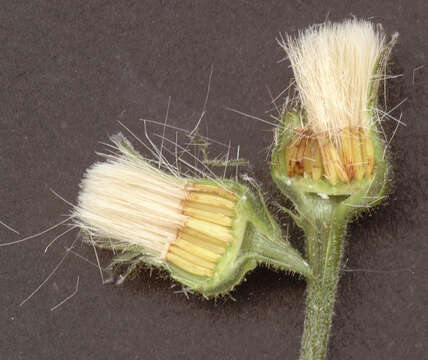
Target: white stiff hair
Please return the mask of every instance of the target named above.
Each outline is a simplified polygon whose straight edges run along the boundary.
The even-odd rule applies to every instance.
[[[312,27],[300,33],[297,39],[288,38],[280,43],[286,52],[291,63],[301,104],[306,112],[307,125],[317,133],[327,132],[333,138],[341,129],[349,127],[365,127],[370,126],[368,113],[370,90],[376,71],[377,64],[385,47],[385,36],[370,22],[353,19],[338,23],[326,23]]]
[[[76,207],[73,216],[76,220],[78,226],[87,232],[89,236],[122,245],[126,247],[136,245],[144,247],[147,253],[159,259],[164,259],[170,244],[175,241],[178,228],[184,225],[186,218],[182,213],[183,201],[186,197],[185,182],[181,179],[166,174],[153,167],[138,154],[133,149],[129,142],[123,137],[119,135],[112,139],[121,154],[115,155],[106,155],[108,161],[96,163],[88,169],[80,185],[81,189]]]

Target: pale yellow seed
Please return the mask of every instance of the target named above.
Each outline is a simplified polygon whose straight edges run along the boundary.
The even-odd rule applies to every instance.
[[[237,196],[232,192],[224,188],[217,185],[191,183],[193,184],[188,184],[186,187],[187,190],[205,193],[215,194],[233,201],[237,201]]]
[[[181,236],[179,236],[175,243],[176,246],[190,253],[200,257],[208,261],[215,263],[220,256],[218,253],[213,252],[209,250],[205,247],[196,245],[195,243],[186,240]]]
[[[296,174],[301,175],[304,173],[303,160],[305,156],[306,144],[306,138],[302,138],[297,149],[296,162],[294,165],[295,170]]]
[[[296,157],[295,166],[295,170],[296,174],[301,175],[303,175],[304,171],[304,165],[303,163],[305,150],[306,148],[306,139],[304,138],[302,138],[299,143],[297,152]]]
[[[209,269],[196,265],[188,261],[173,253],[169,252],[166,256],[166,260],[171,263],[179,267],[188,272],[199,276],[206,277],[211,277],[213,273],[213,271]]]
[[[349,128],[344,128],[346,129],[342,129],[340,134],[343,156],[343,161],[345,169],[345,170],[350,181],[351,180],[353,179],[355,173],[353,165],[352,152],[351,132]]]
[[[185,215],[194,217],[195,218],[208,221],[213,223],[216,224],[224,226],[231,226],[233,221],[232,218],[231,218],[220,213],[217,213],[187,206],[184,206],[182,211]]]
[[[364,159],[365,167],[365,173],[369,179],[372,176],[374,168],[374,151],[373,144],[370,137],[366,131],[362,130],[362,146]]]
[[[177,255],[195,265],[203,267],[211,270],[215,270],[214,269],[216,265],[215,262],[208,261],[190,252],[186,251],[186,250],[174,245],[171,245],[168,251],[169,252]]]
[[[228,243],[233,241],[233,236],[229,227],[226,227],[208,222],[200,219],[195,219],[190,217],[186,220],[185,227],[201,232],[201,233],[215,238],[219,240]]]
[[[332,185],[336,185],[338,179],[335,168],[333,160],[330,156],[328,140],[325,136],[321,136],[318,140],[320,144],[320,149],[325,175],[327,179]]]
[[[312,177],[314,181],[318,181],[321,178],[323,169],[322,163],[322,159],[318,141],[316,141],[316,140],[312,142],[311,156],[314,160],[314,162],[312,166]]]
[[[341,181],[345,183],[349,183],[349,179],[347,175],[341,159],[340,158],[335,146],[333,144],[329,144],[328,150],[329,152],[329,157],[332,161],[333,162],[336,173]]]
[[[305,150],[303,162],[304,174],[306,176],[311,176],[312,174],[312,168],[315,161],[315,160],[312,153],[314,141],[311,138],[307,139],[307,142]]]
[[[212,246],[213,251],[215,251],[220,254],[224,253],[225,249],[225,243],[222,241],[211,236],[203,234],[201,232],[187,228],[182,228],[179,232],[180,236],[183,236],[186,240],[198,243],[198,240],[202,245],[202,243],[208,246]]]
[[[355,176],[357,180],[361,180],[364,177],[365,169],[363,162],[363,160],[361,148],[361,139],[359,135],[359,131],[356,129],[352,129],[351,132],[352,152],[353,166],[355,170]]]
[[[295,143],[294,145],[292,145],[287,149],[286,154],[287,173],[289,177],[293,177],[295,172],[295,166],[297,153],[298,149]],[[293,142],[294,143],[294,139]]]
[[[203,211],[219,214],[233,218],[235,216],[235,212],[234,209],[230,209],[217,207],[206,204],[203,204],[191,201],[185,200],[183,203],[183,208],[185,207],[189,207],[202,210]]]
[[[233,209],[235,205],[235,201],[230,200],[219,196],[217,195],[202,193],[193,192],[189,192],[186,199],[190,201],[193,201],[197,203],[210,205],[222,208]]]

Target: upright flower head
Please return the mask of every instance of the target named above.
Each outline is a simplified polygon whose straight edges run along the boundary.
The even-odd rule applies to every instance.
[[[377,103],[379,84],[383,77],[390,50],[396,39],[396,34],[390,43],[386,43],[384,34],[370,22],[354,20],[338,23],[327,23],[311,27],[300,33],[296,39],[288,37],[281,44],[288,56],[294,73],[297,96],[294,107],[283,115],[282,122],[276,133],[276,142],[272,158],[272,176],[282,193],[292,201],[297,213],[291,214],[306,235],[306,257],[313,273],[313,278],[308,279],[307,306],[301,356],[301,360],[323,360],[325,357],[343,251],[343,242],[348,221],[356,214],[376,204],[383,198],[388,181],[388,165],[383,142],[378,133]]]
[[[216,179],[194,179],[167,174],[154,167],[140,156],[123,136],[119,135],[112,138],[118,152],[114,155],[106,155],[108,161],[97,163],[88,170],[82,182],[78,203],[74,215],[78,225],[95,245],[120,251],[115,262],[135,265],[142,262],[163,268],[170,272],[171,276],[190,288],[207,296],[220,294],[230,290],[241,281],[245,273],[261,262],[308,275],[308,266],[294,249],[282,239],[280,229],[267,212],[261,199],[253,195],[248,188],[235,182]]]
[[[334,24],[329,23],[312,27],[299,34],[297,40],[289,37],[281,43],[287,54],[293,69],[298,96],[296,110],[285,114],[283,127],[278,139],[284,156],[283,172],[290,180],[304,184],[308,191],[312,185],[312,191],[329,194],[336,193],[348,194],[372,180],[375,172],[379,174],[387,171],[381,141],[376,133],[378,117],[376,111],[378,89],[385,67],[391,45],[386,43],[384,34],[371,23],[357,20],[350,20]]]

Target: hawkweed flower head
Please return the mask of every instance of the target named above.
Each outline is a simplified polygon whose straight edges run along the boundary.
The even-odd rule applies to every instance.
[[[106,161],[97,163],[88,169],[82,181],[78,202],[73,215],[77,225],[86,233],[90,242],[97,246],[114,250],[116,254],[115,264],[129,264],[131,269],[140,263],[152,265],[167,270],[173,278],[189,288],[206,296],[214,296],[228,292],[243,279],[244,275],[260,262],[279,268],[307,275],[309,271],[306,263],[292,246],[283,240],[279,227],[268,213],[261,197],[256,196],[246,187],[236,182],[213,178],[191,178],[163,172],[141,157],[121,134],[112,137],[117,152],[113,155],[105,155]]]
[[[388,43],[382,29],[369,22],[353,19],[339,23],[327,23],[311,27],[300,33],[296,38],[288,37],[280,42],[289,59],[294,73],[296,97],[282,117],[282,124],[277,128],[272,161],[272,177],[282,193],[293,202],[296,212],[289,212],[305,233],[306,257],[314,276],[308,280],[305,326],[302,342],[301,360],[321,360],[325,358],[343,252],[344,239],[348,222],[351,218],[378,203],[384,198],[390,172],[383,140],[379,134],[378,90],[385,75],[388,58],[397,35]]]
[[[279,173],[291,183],[305,191],[329,195],[351,194],[360,191],[369,184],[379,193],[386,181],[388,169],[383,144],[378,130],[379,119],[377,110],[379,86],[384,77],[387,60],[395,38],[388,43],[382,30],[371,23],[354,19],[340,23],[328,23],[310,28],[300,33],[297,38],[286,37],[280,43],[287,54],[294,73],[297,96],[293,109],[284,114],[282,126],[277,131],[277,145],[274,156],[274,167],[281,167]]]

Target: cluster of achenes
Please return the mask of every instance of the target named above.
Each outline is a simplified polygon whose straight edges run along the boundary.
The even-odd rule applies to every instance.
[[[143,159],[122,135],[111,138],[117,150],[117,155],[106,155],[107,159],[90,167],[82,182],[78,205],[73,215],[78,226],[85,231],[93,244],[119,252],[114,262],[130,265],[130,269],[141,262],[168,270],[171,276],[189,288],[206,296],[214,296],[228,292],[243,279],[246,273],[262,263],[304,275],[307,281],[307,307],[301,359],[324,359],[331,321],[347,223],[355,214],[376,204],[383,198],[388,180],[388,165],[385,158],[384,144],[378,134],[377,103],[379,84],[383,77],[389,54],[396,37],[388,44],[382,32],[369,22],[352,20],[336,24],[327,23],[307,29],[295,39],[289,37],[281,43],[289,58],[293,69],[298,97],[291,108],[283,115],[282,122],[276,132],[272,163],[272,177],[284,195],[293,202],[296,212],[290,214],[306,235],[306,260],[283,238],[280,228],[268,212],[260,194],[237,182],[222,179],[181,177],[176,174],[162,172]]]

